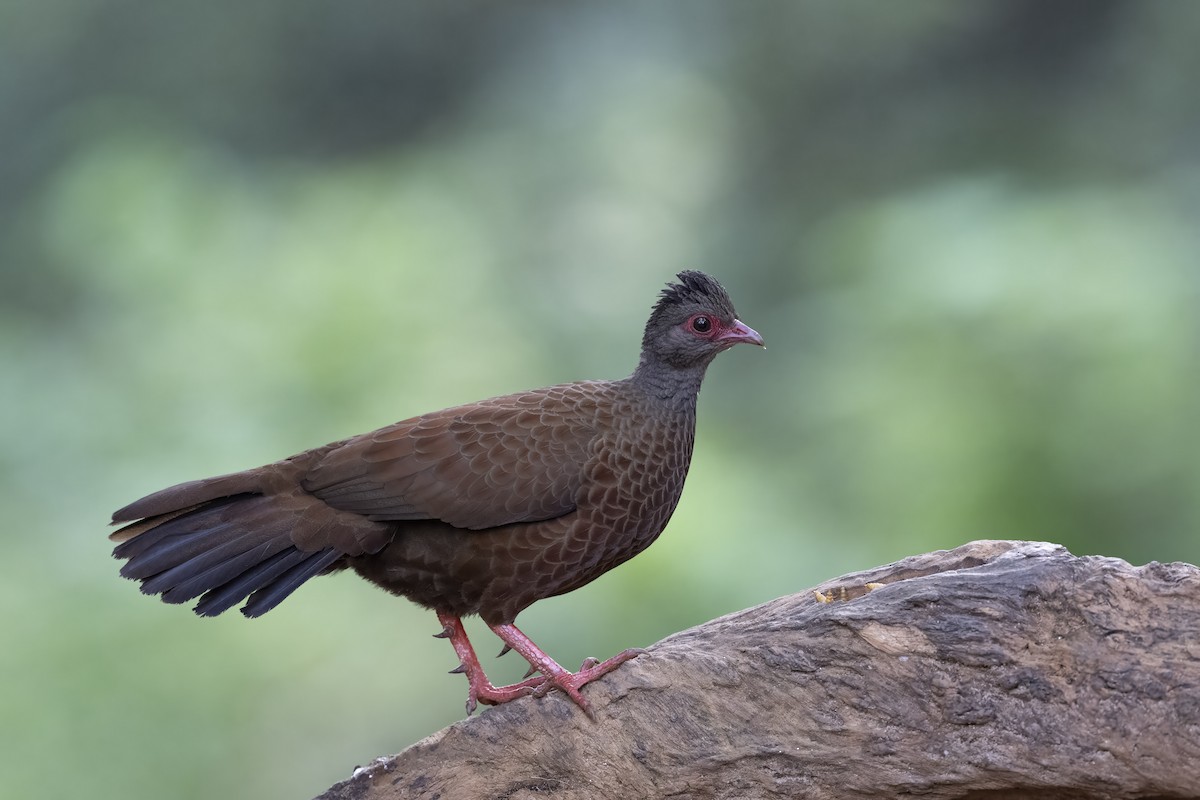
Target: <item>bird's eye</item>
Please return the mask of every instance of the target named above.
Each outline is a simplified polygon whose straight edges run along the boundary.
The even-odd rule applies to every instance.
[[[711,331],[712,325],[710,318],[704,315],[699,315],[691,319],[691,328],[698,333],[705,334]]]

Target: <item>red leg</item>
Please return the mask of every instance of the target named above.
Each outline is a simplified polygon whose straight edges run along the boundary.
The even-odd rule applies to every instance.
[[[460,618],[454,614],[438,611],[437,616],[443,626],[443,630],[439,638],[448,638],[460,660],[460,666],[452,672],[465,672],[469,682],[469,694],[466,706],[468,716],[474,711],[478,702],[488,705],[497,705],[524,696],[532,694],[547,679],[540,675],[515,684],[499,687],[493,686],[488,679],[470,643]]]
[[[608,673],[621,664],[645,652],[640,649],[628,649],[603,662],[598,662],[592,658],[587,659],[577,672],[571,673],[551,658],[513,624],[488,625],[505,643],[527,660],[533,669],[545,676],[515,685],[524,687],[533,680],[539,681],[535,689],[525,692],[542,696],[551,688],[557,688],[564,692],[594,720],[594,715],[589,704],[579,691],[586,684]]]

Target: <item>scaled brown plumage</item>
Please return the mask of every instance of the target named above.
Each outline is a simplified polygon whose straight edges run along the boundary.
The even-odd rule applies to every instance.
[[[348,567],[382,588],[435,610],[470,682],[468,709],[558,687],[588,711],[580,687],[639,653],[628,650],[600,664],[591,660],[575,674],[560,667],[513,625],[516,615],[535,601],[576,589],[645,549],[663,530],[679,499],[692,453],[696,399],[705,370],[715,355],[737,343],[764,344],[761,336],[738,320],[725,289],[703,272],[685,271],[662,292],[646,326],[640,362],[630,378],[572,383],[495,398],[423,415],[251,470],[177,485],[136,501],[113,514],[113,523],[131,523],[113,533],[116,558],[128,559],[120,574],[141,581],[142,591],[176,604],[199,597],[196,614],[214,616],[246,600],[241,612],[251,617],[266,613],[312,576]],[[477,613],[506,644],[526,658],[537,675],[513,686],[491,686],[467,638],[460,617]]]

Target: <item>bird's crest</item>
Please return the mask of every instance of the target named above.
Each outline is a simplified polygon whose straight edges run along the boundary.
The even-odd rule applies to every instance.
[[[678,283],[670,283],[661,291],[658,299],[653,308],[647,329],[657,328],[657,324],[670,309],[687,304],[697,304],[722,317],[731,319],[737,316],[732,303],[725,289],[712,277],[702,272],[694,270],[687,270],[677,273]]]

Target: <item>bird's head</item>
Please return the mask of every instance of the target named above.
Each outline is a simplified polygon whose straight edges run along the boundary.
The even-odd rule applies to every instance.
[[[718,353],[740,343],[754,344],[765,347],[763,339],[757,332],[737,319],[732,303],[726,291],[715,279],[699,271],[689,270],[678,273],[678,283],[670,283],[663,289],[647,323],[643,338],[642,363],[652,362],[683,370],[703,370]]]

